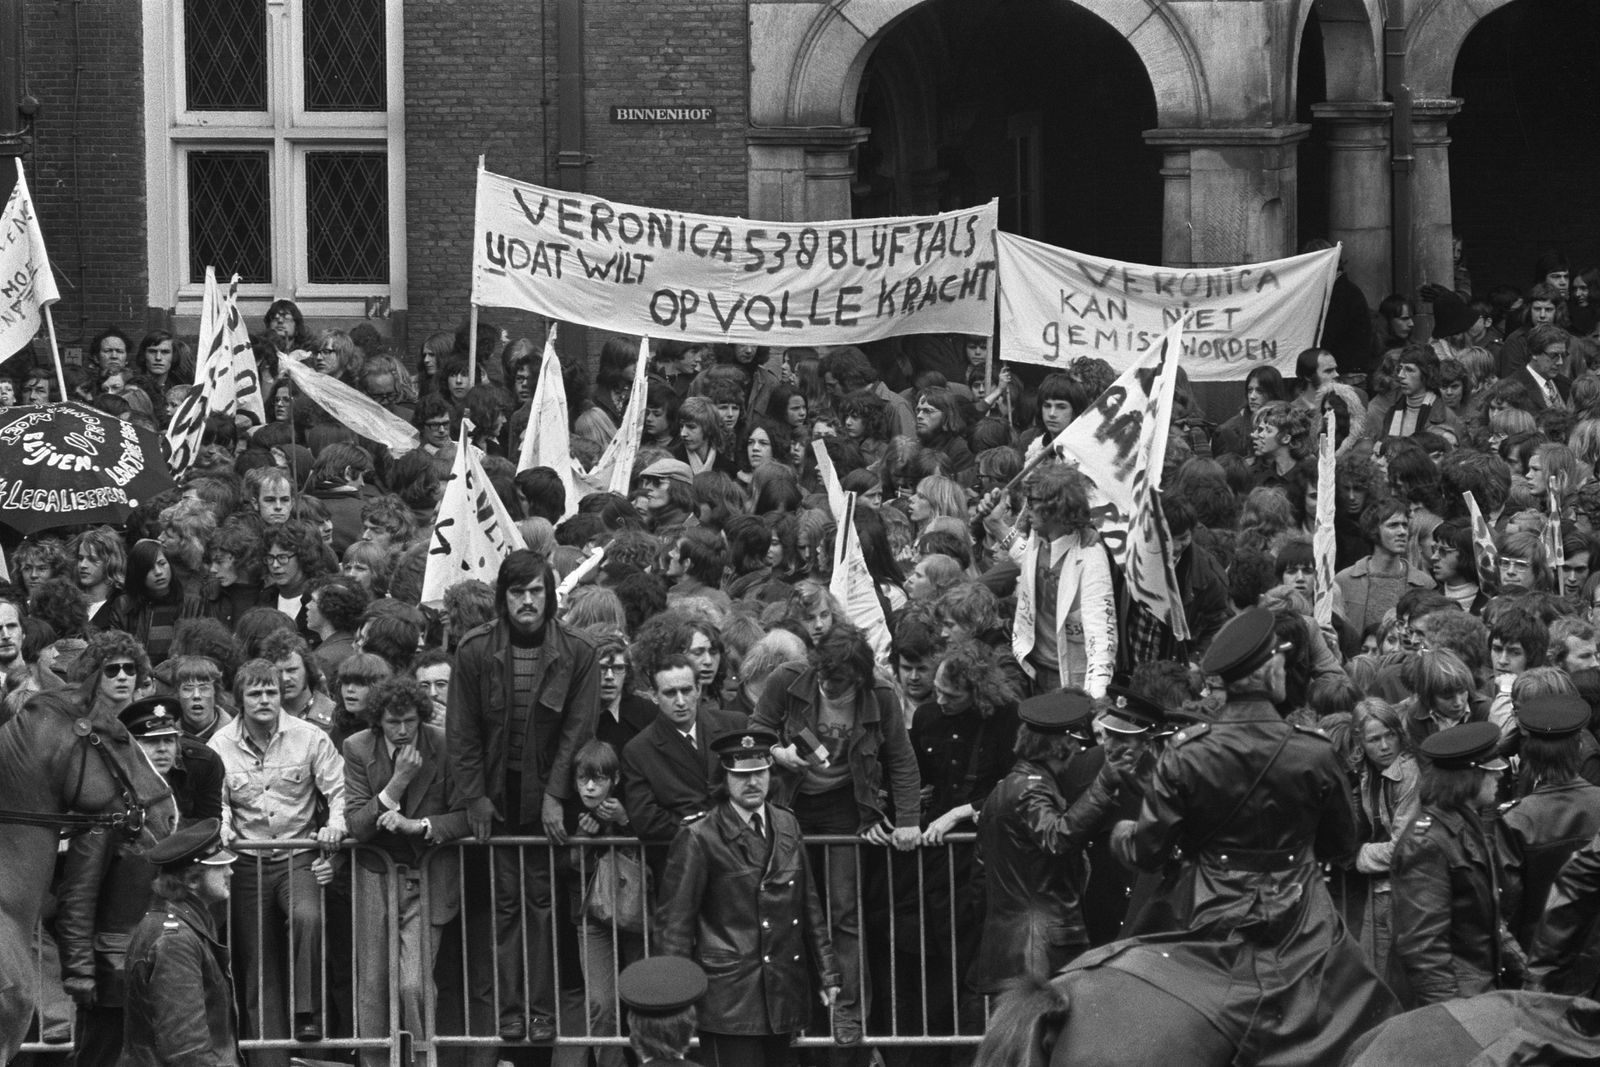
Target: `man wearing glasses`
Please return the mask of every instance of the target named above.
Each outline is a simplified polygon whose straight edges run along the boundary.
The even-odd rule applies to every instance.
[[[164,665],[160,674],[170,669],[171,687],[177,695],[184,735],[203,744],[210,741],[218,730],[233,720],[233,715],[218,705],[217,687],[221,680],[221,671],[213,660],[205,656],[178,656]]]

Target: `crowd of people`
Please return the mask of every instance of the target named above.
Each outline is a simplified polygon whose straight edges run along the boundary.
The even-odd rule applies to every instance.
[[[1367,967],[1411,1006],[1513,987],[1592,994],[1600,844],[1600,370],[1594,277],[1547,256],[1529,290],[1491,305],[1428,286],[1435,336],[1418,339],[1408,299],[1385,299],[1362,339],[1299,354],[1294,376],[1254,369],[1239,414],[1212,424],[1180,381],[1162,477],[1186,636],[1131,598],[1095,523],[1085,476],[1048,447],[1116,378],[1105,362],[1080,357],[1061,369],[993,365],[984,339],[934,335],[826,350],[654,342],[633,491],[568,498],[555,470],[514,468],[543,346],[489,326],[434,335],[407,361],[370,329],[311,331],[292,302],[274,303],[255,344],[269,421],[248,431],[218,415],[177,493],[141,504],[126,525],[34,535],[14,547],[0,611],[0,659],[11,713],[41,690],[66,690],[92,715],[120,716],[172,783],[185,820],[219,819],[220,842],[237,851],[226,929],[246,1036],[291,1043],[388,1033],[393,988],[402,1027],[538,1047],[577,1034],[618,1035],[617,972],[648,951],[695,958],[710,982],[699,1009],[702,1057],[713,1063],[785,1063],[793,1034],[826,1034],[840,1062],[858,1062],[873,1034],[981,1034],[986,998],[1117,938],[1192,928],[1195,887],[1174,871],[1214,853],[1217,828],[1173,814],[1195,798],[1174,786],[1242,700],[1311,736],[1319,790],[1260,806],[1252,823],[1299,839],[1297,803],[1341,827],[1261,850],[1250,873],[1307,864]],[[88,1067],[115,1063],[126,1023],[118,945],[150,904],[151,861],[93,834],[67,846],[53,920],[63,990],[80,1006],[76,1058]],[[459,581],[438,606],[420,607],[429,540],[459,441],[474,449],[527,546],[502,562],[495,582]],[[192,387],[193,350],[161,331],[139,342],[107,328],[67,388],[105,412],[159,426]],[[610,339],[592,376],[581,358],[563,360],[575,464],[592,467],[623,420],[639,349]],[[421,447],[397,456],[334,421],[280,371],[293,358],[346,382],[416,427]],[[817,452],[859,498],[852,524],[889,633],[879,648],[829,591],[837,536]],[[1337,571],[1331,590],[1316,586],[1317,437],[1329,412],[1335,422]],[[1267,616],[1272,641],[1232,659],[1213,648],[1227,628]],[[53,399],[49,369],[0,378],[0,404]],[[621,1064],[621,1046],[560,1045],[555,1062]],[[492,1064],[494,1047],[463,1045],[440,1057]],[[605,557],[579,585],[563,581],[600,547]],[[886,1048],[889,1061],[964,1055]],[[44,1036],[64,1032],[46,1006]]]

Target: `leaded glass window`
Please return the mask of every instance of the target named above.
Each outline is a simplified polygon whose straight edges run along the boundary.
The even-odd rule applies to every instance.
[[[215,266],[221,278],[236,272],[244,282],[272,282],[271,201],[269,190],[269,154],[263,150],[223,150],[215,151],[190,151],[187,156],[189,235],[189,281],[203,283],[206,266]]]
[[[308,271],[309,282],[339,284],[388,283],[389,241],[387,161],[384,152],[312,151],[305,156]]]
[[[264,0],[188,0],[184,6],[184,54],[187,109],[191,111],[264,111],[268,110],[266,9]]]
[[[305,110],[309,112],[348,112],[386,110],[385,17],[384,0],[305,0],[302,13]]]

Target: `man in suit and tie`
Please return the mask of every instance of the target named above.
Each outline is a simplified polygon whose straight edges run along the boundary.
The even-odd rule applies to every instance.
[[[1527,335],[1528,364],[1510,376],[1510,380],[1521,383],[1527,391],[1537,412],[1551,407],[1566,408],[1567,402],[1566,395],[1571,383],[1560,373],[1568,361],[1570,336],[1566,331],[1552,324],[1535,326]]]
[[[424,854],[432,846],[465,836],[469,830],[466,810],[451,804],[449,764],[445,731],[432,723],[435,707],[426,689],[411,676],[397,676],[381,682],[370,695],[364,713],[370,727],[352,736],[344,743],[346,779],[346,821],[353,838],[369,848],[357,848],[353,876],[356,921],[358,1016],[360,1037],[372,1037],[388,1033],[388,982],[398,981],[402,1026],[411,1033],[421,1032],[425,1018],[423,996],[440,942],[440,931],[460,907],[454,852],[444,852],[427,861]],[[374,850],[388,853],[398,877],[396,915],[389,916],[383,860]],[[400,929],[399,975],[389,974],[388,932],[393,923]],[[387,1047],[361,1049],[362,1067],[380,1067],[389,1060]],[[421,913],[423,879],[429,879],[429,915]]]
[[[708,746],[712,738],[743,723],[738,715],[699,706],[700,690],[695,663],[685,654],[663,656],[655,668],[652,680],[658,713],[656,718],[624,747],[621,758],[624,802],[634,831],[643,841],[660,846],[670,843],[685,818],[707,811],[716,777],[717,759]],[[662,849],[653,849],[652,866],[659,869]]]

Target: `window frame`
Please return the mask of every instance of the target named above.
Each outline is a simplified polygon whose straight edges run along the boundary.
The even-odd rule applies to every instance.
[[[190,280],[187,152],[193,150],[268,149],[272,216],[270,223],[272,282],[240,283],[241,309],[252,324],[275,298],[294,299],[309,319],[365,318],[371,300],[387,300],[390,312],[404,312],[406,304],[403,0],[385,0],[386,112],[309,112],[304,109],[304,63],[297,47],[303,33],[302,0],[260,0],[266,8],[268,83],[266,112],[188,111],[184,48],[184,1],[145,0],[143,22],[149,294],[150,307],[171,310],[178,318],[198,318],[204,285]],[[387,155],[389,283],[336,284],[310,282],[304,189],[307,152],[327,149],[383,152]]]

